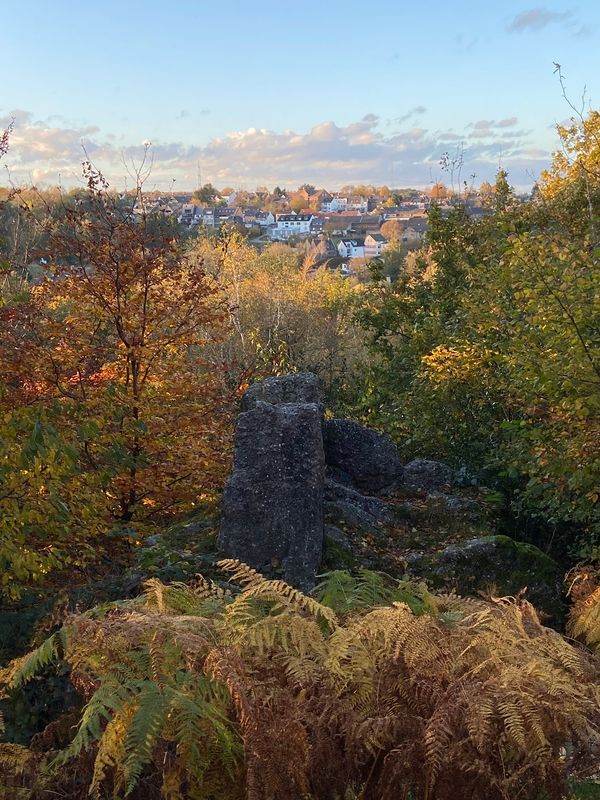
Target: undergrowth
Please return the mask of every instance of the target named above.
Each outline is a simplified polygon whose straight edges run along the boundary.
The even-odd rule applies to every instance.
[[[488,601],[431,595],[423,585],[399,582],[363,569],[356,578],[342,572],[329,573],[311,597],[278,580],[268,580],[238,561],[219,562],[234,584],[230,590],[199,576],[189,584],[164,584],[155,578],[146,582],[144,595],[67,618],[65,625],[31,654],[13,663],[2,675],[6,686],[20,687],[53,661],[63,659],[70,666],[72,683],[87,701],[80,718],[56,720],[28,746],[0,744],[0,796],[14,800],[141,798],[145,800],[349,800],[461,800],[537,800],[569,797],[569,781],[594,774],[599,745],[600,701],[598,661],[589,651],[541,625],[531,605],[506,598]]]

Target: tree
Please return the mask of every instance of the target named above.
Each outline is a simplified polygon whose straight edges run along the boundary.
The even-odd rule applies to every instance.
[[[112,199],[106,184],[90,164],[84,165],[89,189],[86,199],[47,220],[50,260],[26,301],[7,306],[0,315],[0,372],[4,385],[0,408],[9,418],[21,409],[38,408],[42,415],[51,413],[57,444],[49,442],[39,468],[47,471],[53,448],[66,449],[68,464],[59,470],[72,469],[72,480],[85,483],[88,500],[78,500],[75,493],[62,494],[63,529],[81,537],[81,516],[74,512],[73,503],[88,502],[93,487],[96,499],[94,507],[106,533],[113,527],[142,531],[168,516],[190,509],[220,484],[227,459],[227,416],[223,385],[214,367],[206,361],[206,344],[219,335],[226,318],[226,304],[201,262],[185,256],[159,217],[144,216],[138,223]],[[19,487],[11,489],[8,498],[0,488],[0,508],[16,528],[31,524],[10,504]],[[14,470],[0,473],[0,487],[10,487]]]
[[[229,296],[231,309],[231,335],[216,346],[215,359],[238,364],[247,376],[281,374],[291,371],[314,371],[319,375],[333,403],[336,399],[336,390],[351,383],[365,354],[360,332],[351,322],[357,296],[361,291],[338,273],[324,267],[312,271],[311,249],[299,246],[295,248],[282,244],[273,244],[259,254],[236,234],[221,238],[216,246],[206,242],[198,243],[198,250],[208,269],[213,271]]]
[[[383,236],[390,241],[395,240],[400,240],[402,232],[404,229],[405,223],[404,223],[398,219],[388,219],[381,226],[380,231]]]
[[[431,198],[436,199],[444,199],[448,197],[448,189],[444,184],[440,183],[436,183],[431,187],[430,194]]]
[[[307,206],[307,202],[306,198],[302,195],[294,195],[290,200],[289,204],[292,211],[299,213]]]
[[[207,183],[193,193],[193,199],[202,205],[212,206],[216,204],[216,198],[218,194],[217,190],[213,187],[211,183]]]

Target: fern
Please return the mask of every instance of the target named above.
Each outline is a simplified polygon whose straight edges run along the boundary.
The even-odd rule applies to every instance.
[[[143,769],[151,760],[154,748],[159,737],[170,705],[167,697],[153,681],[149,680],[138,683],[136,697],[134,703],[134,712],[129,721],[125,742],[125,750],[126,756],[123,768],[126,790],[125,795],[130,794],[142,775]]]
[[[47,639],[37,648],[25,657],[13,663],[12,672],[9,681],[11,688],[17,688],[27,683],[46,666],[59,659],[66,649],[67,643],[67,628],[62,628]]]
[[[322,582],[316,587],[315,592],[321,603],[340,613],[345,613],[374,607],[380,605],[388,605],[394,602],[402,602],[408,605],[414,613],[437,613],[436,599],[429,592],[424,584],[407,581],[395,581],[385,575],[366,569],[360,569],[357,576],[352,576],[346,572],[338,570],[326,573]]]
[[[593,649],[600,651],[600,587],[598,587],[580,602],[574,606],[570,619],[568,629],[571,635],[583,639],[584,642]]]
[[[281,581],[267,580],[238,561],[225,561],[222,568],[243,584],[236,595],[198,577],[189,585],[148,581],[142,598],[113,606],[109,611],[72,617],[60,638],[46,643],[16,668],[17,680],[25,680],[59,654],[70,663],[73,679],[88,697],[76,735],[53,762],[54,771],[73,760],[97,800],[111,790],[115,797],[142,796],[141,786],[151,785],[167,800],[189,797],[198,800],[285,800],[310,796],[322,800],[354,796],[366,800],[395,800],[398,796],[418,800],[455,800],[457,793],[475,800],[538,800],[542,791],[550,798],[563,797],[568,777],[593,774],[595,754],[600,746],[599,666],[589,653],[542,626],[530,604],[508,600],[470,601],[451,595],[434,597],[421,585],[399,582],[365,570],[355,576],[331,572],[312,598]],[[31,786],[25,769],[14,783],[21,791]],[[38,757],[27,751],[18,753],[18,759]]]

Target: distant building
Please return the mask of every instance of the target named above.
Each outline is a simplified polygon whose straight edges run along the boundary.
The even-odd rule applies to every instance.
[[[342,239],[339,243],[337,248],[339,255],[345,258],[362,258],[365,254],[365,240],[361,238],[359,239]]]
[[[321,210],[326,213],[335,213],[347,210],[348,198],[344,197],[334,196],[329,199],[321,204]]]
[[[381,226],[382,220],[381,216],[377,214],[363,214],[354,218],[351,225],[350,230],[359,235],[364,236],[370,233],[378,233]]]
[[[196,205],[191,203],[187,203],[182,205],[180,213],[178,217],[178,222],[188,227],[192,227],[199,224],[202,220],[202,209]]]
[[[293,213],[278,215],[275,226],[271,228],[270,235],[272,239],[284,241],[295,236],[308,236],[311,231],[311,222],[313,218],[313,214],[297,214]]]
[[[388,240],[380,233],[374,233],[366,235],[364,242],[364,257],[369,258],[377,257],[381,256],[388,244]]]

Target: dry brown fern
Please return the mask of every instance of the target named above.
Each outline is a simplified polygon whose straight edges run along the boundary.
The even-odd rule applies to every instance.
[[[596,652],[600,651],[600,570],[589,566],[580,568],[570,574],[571,582],[569,593],[574,601],[567,627],[567,632],[572,636],[580,639]]]
[[[358,587],[360,601],[345,603],[340,614],[280,581],[269,581],[239,562],[227,561],[222,567],[242,582],[242,592],[230,595],[199,578],[190,586],[149,581],[143,597],[108,611],[70,618],[60,641],[75,680],[89,698],[80,729],[62,759],[74,758],[93,793],[135,797],[136,792],[157,790],[167,800],[184,798],[235,800],[338,800],[349,795],[364,800],[467,800],[539,800],[540,790],[549,798],[563,798],[567,777],[593,772],[600,741],[600,700],[598,664],[590,654],[542,626],[530,604],[513,600],[467,601],[452,595],[424,601],[421,588],[412,606],[403,601],[364,607],[365,582]],[[59,648],[53,643],[32,659],[42,663]],[[25,660],[14,677],[32,675],[32,661]]]

